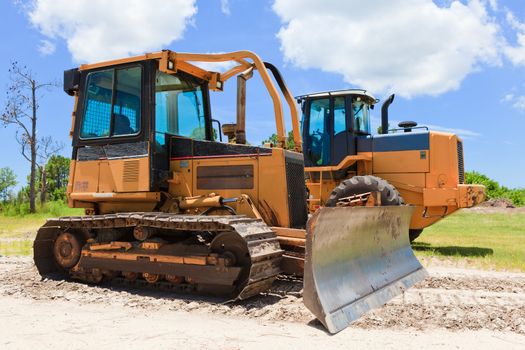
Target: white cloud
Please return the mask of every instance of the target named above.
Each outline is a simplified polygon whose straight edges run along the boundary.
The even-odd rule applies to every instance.
[[[520,22],[511,11],[507,10],[506,13],[506,19],[511,28],[515,30],[516,38],[516,45],[511,45],[509,44],[505,46],[504,51],[506,56],[514,65],[519,66],[525,66],[525,23]]]
[[[515,97],[516,96],[512,93],[509,93],[505,95],[501,100],[501,102],[506,103],[511,102]]]
[[[481,134],[477,132],[470,130],[458,128],[450,128],[437,125],[427,124],[423,125],[426,126],[431,130],[446,132],[455,134],[459,136],[464,139],[468,139],[475,138],[481,136]]]
[[[520,111],[525,111],[525,95],[517,95],[513,93],[508,93],[502,98],[500,102],[507,104]]]
[[[235,65],[235,62],[229,61],[227,62],[189,62],[201,68],[209,71],[218,72],[223,72],[231,68]]]
[[[121,57],[160,49],[174,41],[181,38],[186,27],[198,10],[194,0],[115,0],[111,1],[99,0],[32,0],[29,6],[22,7],[27,11],[30,22],[44,35],[52,39],[60,38],[65,40],[74,60],[78,62],[93,62]]]
[[[56,47],[54,43],[48,40],[43,39],[45,40],[40,40],[40,44],[38,48],[38,51],[44,56],[50,55],[54,53],[56,49]]]
[[[229,0],[220,0],[221,10],[222,13],[226,15],[230,15],[231,13],[230,9],[230,5]]]
[[[188,61],[191,63],[203,69],[210,71],[219,72],[223,72],[237,65],[237,63],[233,61],[217,62],[208,62]],[[223,52],[207,52],[207,54],[221,54],[225,52]]]
[[[488,4],[489,2],[490,7],[493,11],[497,11],[498,9],[498,5],[497,0],[488,0]]]
[[[401,96],[408,97],[421,94],[436,95],[458,88],[464,78],[483,64],[500,65],[499,27],[488,15],[484,3],[478,0],[470,0],[465,4],[455,0],[445,7],[440,7],[431,0],[406,0],[402,1],[372,0],[365,2],[358,0],[276,0],[273,6],[274,11],[281,17],[283,24],[278,34],[285,59],[300,68],[315,68],[341,74],[346,82],[379,93],[394,91]]]

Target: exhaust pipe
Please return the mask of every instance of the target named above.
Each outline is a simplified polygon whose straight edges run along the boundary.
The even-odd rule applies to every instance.
[[[388,127],[389,122],[388,113],[388,109],[390,105],[394,100],[395,94],[392,94],[386,99],[382,105],[381,110],[381,134],[388,134],[388,130],[389,126]]]

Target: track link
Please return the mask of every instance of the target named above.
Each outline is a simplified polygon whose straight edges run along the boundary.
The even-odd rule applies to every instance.
[[[186,284],[172,288],[186,292],[194,291],[209,294],[220,295],[238,299],[245,299],[268,290],[280,271],[280,266],[283,252],[280,247],[276,235],[262,220],[249,218],[244,216],[197,216],[162,213],[135,212],[87,216],[73,216],[50,219],[39,229],[34,244],[34,261],[39,272],[43,277],[75,278],[90,282],[99,282],[86,277],[81,279],[74,272],[76,268],[68,269],[61,268],[56,260],[54,252],[56,238],[65,232],[73,232],[77,235],[83,235],[85,239],[94,238],[99,243],[110,243],[110,241],[97,239],[96,232],[104,229],[121,230],[129,230],[139,226],[164,232],[199,234],[205,232],[215,237],[220,234],[226,232],[232,233],[246,245],[249,258],[243,265],[230,268],[230,270],[239,267],[243,269],[242,277],[234,282],[234,292],[223,292],[220,287],[213,284],[213,272],[210,266],[190,266],[197,273],[206,269],[211,282],[198,285]],[[216,268],[218,274],[226,271],[228,267]],[[157,285],[162,286],[167,283],[155,283],[151,286]],[[89,244],[86,244],[82,251],[89,249]],[[116,275],[112,279],[120,279],[120,275]],[[83,263],[82,256],[78,265]],[[144,283],[140,279],[137,283]],[[141,264],[134,260],[133,263]]]

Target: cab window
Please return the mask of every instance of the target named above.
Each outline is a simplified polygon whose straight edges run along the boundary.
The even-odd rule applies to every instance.
[[[369,108],[368,104],[364,102],[359,99],[352,101],[353,116],[354,118],[354,132],[361,134],[370,134],[370,125]]]
[[[127,68],[106,70],[89,73],[87,79],[87,88],[83,119],[81,125],[80,134],[80,138],[85,139],[100,138],[118,136],[135,135],[140,132],[141,114],[141,99],[142,71],[141,67],[136,66]]]
[[[344,97],[336,97],[334,100],[334,136],[346,131],[347,130],[346,125],[345,105],[345,101]]]
[[[202,87],[200,83],[191,78],[186,78],[181,75],[171,75],[158,71],[156,75],[155,95],[156,105],[155,109],[156,131],[157,144],[164,145],[166,134],[183,136],[198,140],[206,140],[206,130],[205,117]]]

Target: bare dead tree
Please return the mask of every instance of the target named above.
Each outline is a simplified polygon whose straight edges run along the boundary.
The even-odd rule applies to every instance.
[[[56,154],[63,149],[64,145],[60,142],[54,141],[51,136],[47,136],[41,138],[38,143],[37,148],[37,166],[39,170],[40,176],[40,200],[43,205],[47,200],[46,196],[48,188],[47,183],[47,177],[46,166],[50,157]]]
[[[36,191],[35,186],[37,169],[39,158],[39,150],[44,151],[39,146],[39,140],[37,134],[37,123],[38,117],[37,113],[39,106],[38,102],[43,96],[42,92],[58,84],[54,82],[49,82],[41,83],[36,80],[32,71],[25,66],[20,66],[18,62],[13,61],[9,70],[10,81],[8,86],[4,111],[0,116],[0,120],[5,127],[12,125],[16,127],[16,139],[21,148],[21,153],[24,158],[29,161],[31,165],[30,176],[30,212],[34,213],[36,210]]]

